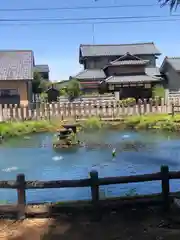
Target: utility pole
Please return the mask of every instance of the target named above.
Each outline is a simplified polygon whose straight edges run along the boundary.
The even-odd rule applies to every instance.
[[[92,23],[92,43],[95,44],[95,25],[96,24]]]

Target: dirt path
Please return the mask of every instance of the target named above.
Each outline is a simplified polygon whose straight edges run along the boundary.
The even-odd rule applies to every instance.
[[[161,211],[153,208],[146,209],[132,209],[122,210],[118,212],[112,212],[103,216],[102,220],[98,222],[94,222],[90,220],[90,217],[84,215],[78,216],[72,216],[63,215],[55,219],[27,219],[23,221],[14,222],[9,220],[8,221],[2,220],[0,223],[0,239],[5,240],[57,240],[85,240],[133,240],[137,239],[150,240],[175,240],[179,239],[180,233],[180,214],[177,210],[165,217]]]

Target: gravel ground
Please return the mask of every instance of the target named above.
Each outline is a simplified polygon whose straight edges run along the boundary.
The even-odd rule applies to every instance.
[[[39,219],[36,218],[32,219],[26,219],[23,221],[1,220],[0,223],[0,239],[5,240],[41,240],[39,239],[48,240],[53,240],[57,239],[66,240],[102,240],[133,240],[137,239],[150,240],[175,240],[179,239],[180,233],[180,211],[172,210],[171,213],[164,215],[160,209],[153,208],[142,209],[122,209],[118,212],[112,212],[103,216],[101,221],[97,222],[92,221],[89,216],[82,215],[76,216],[61,215],[56,218],[52,219],[43,218]]]

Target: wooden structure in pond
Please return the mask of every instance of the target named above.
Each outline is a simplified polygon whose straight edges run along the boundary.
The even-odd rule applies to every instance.
[[[77,131],[77,129],[78,125],[76,124],[65,124],[61,126],[63,127],[68,130],[68,129],[72,129],[72,130],[75,134]]]
[[[96,219],[99,218],[106,208],[111,209],[117,207],[127,206],[137,204],[144,205],[158,204],[162,205],[164,211],[168,211],[171,203],[175,197],[180,193],[178,192],[170,193],[170,185],[169,180],[174,179],[180,179],[180,171],[169,171],[168,166],[162,166],[160,172],[149,174],[129,176],[99,178],[97,171],[90,171],[90,178],[75,180],[66,180],[44,181],[25,181],[25,175],[23,174],[18,175],[16,181],[0,181],[0,188],[17,189],[17,197],[18,195],[17,205],[15,206],[8,205],[7,210],[5,205],[0,207],[0,213],[6,214],[6,211],[10,212],[14,211],[18,216],[20,218],[26,216],[26,190],[29,189],[61,188],[84,187],[91,187],[91,200],[85,201],[81,201],[59,204],[59,210],[65,212],[76,208],[85,210],[85,211],[89,209],[93,212]],[[99,187],[103,185],[119,184],[132,183],[145,182],[147,181],[161,181],[161,193],[141,196],[141,195],[134,196],[114,198],[100,199],[100,192]]]

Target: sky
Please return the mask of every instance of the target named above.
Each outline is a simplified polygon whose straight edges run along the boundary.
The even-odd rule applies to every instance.
[[[91,7],[106,6],[145,4],[143,0],[79,0],[33,0],[29,1],[19,0],[7,0],[1,2],[0,13],[0,19],[38,19],[68,18],[75,19],[79,18],[122,17],[161,16],[165,19],[174,18],[179,18],[178,21],[165,22],[152,22],[152,18],[150,22],[134,22],[140,19],[137,19],[133,22],[128,23],[121,20],[109,20],[111,23],[99,24],[91,24],[94,20],[84,24],[62,24],[62,21],[53,23],[49,21],[42,24],[35,22],[28,24],[19,24],[19,22],[0,22],[0,49],[23,49],[33,50],[35,58],[35,64],[48,64],[50,68],[50,80],[55,81],[59,81],[67,79],[71,76],[75,75],[83,69],[79,62],[79,44],[114,44],[144,42],[154,42],[162,54],[158,62],[159,66],[165,56],[180,56],[180,30],[179,32],[180,16],[180,8],[172,14],[179,14],[179,17],[174,17],[170,16],[170,11],[168,7],[161,8],[157,0],[150,0],[146,2],[156,6],[144,7],[136,7],[106,8],[66,10],[46,11],[2,11],[2,9],[29,8],[53,8],[93,6]],[[73,20],[68,22],[78,22]],[[117,21],[113,24],[112,21]]]

